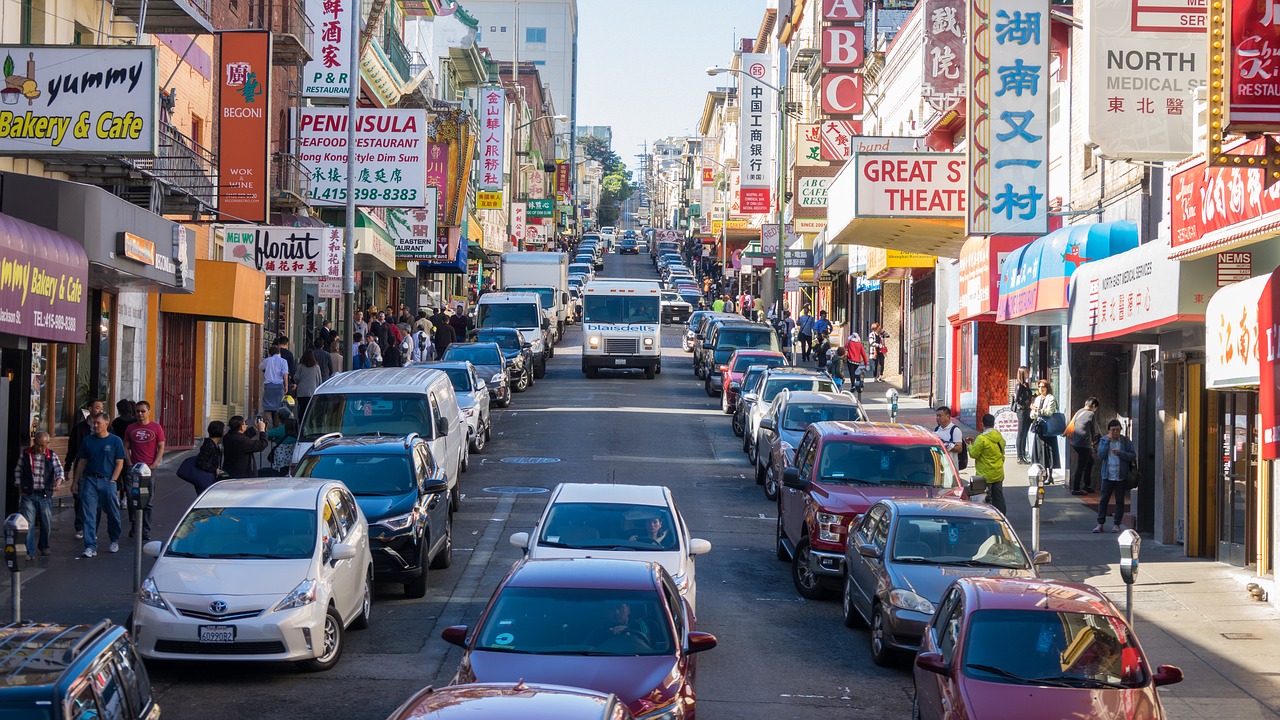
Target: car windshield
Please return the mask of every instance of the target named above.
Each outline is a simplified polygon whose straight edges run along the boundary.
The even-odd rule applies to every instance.
[[[600,503],[557,503],[551,508],[543,524],[539,543],[561,548],[615,550],[670,550],[678,547],[678,538],[670,509],[664,506]]]
[[[1106,615],[1040,610],[978,610],[971,615],[962,667],[966,675],[984,682],[1078,688],[1131,688],[1145,685],[1148,679],[1143,657],[1131,633],[1119,618]]]
[[[824,378],[813,377],[815,378],[780,378],[770,379],[764,386],[760,399],[763,404],[771,403],[775,397],[784,390],[789,390],[793,392],[802,391],[835,392],[836,389],[831,381]]]
[[[775,335],[771,328],[763,328],[757,329],[725,329],[720,332],[717,342],[718,348],[745,349],[758,349],[778,351],[779,349]]]
[[[489,332],[481,331],[477,335],[477,341],[496,343],[500,348],[507,350],[516,350],[521,349],[521,343],[518,335],[511,333]],[[446,351],[446,357],[452,348]]]
[[[670,623],[657,594],[651,591],[573,588],[536,588],[507,586],[501,590],[478,632],[475,650],[527,654],[608,656],[671,655],[677,651],[671,636]]]
[[[614,295],[587,295],[583,301],[583,316],[585,322],[604,323],[627,323],[631,322],[650,323],[656,322],[659,317],[659,297],[652,295],[629,297]]]
[[[451,381],[454,391],[459,394],[470,393],[471,389],[471,381],[469,371],[465,368],[438,368],[444,371]]]
[[[761,368],[757,369],[748,369],[743,378],[741,389],[743,393],[750,393],[754,391],[759,381],[763,376],[766,368]]]
[[[941,516],[907,516],[899,519],[893,538],[892,559],[896,561],[945,565],[984,566],[1023,569],[1029,568],[1028,561],[1011,528],[999,519],[981,517]]]
[[[829,404],[792,403],[787,409],[782,424],[782,430],[803,432],[811,423],[826,421],[859,421],[863,419],[859,408],[853,404]]]
[[[681,302],[681,298],[677,293],[671,292],[661,292],[661,298],[663,302]]]
[[[530,302],[520,302],[516,303],[481,303],[477,310],[477,326],[482,328],[486,327],[535,328],[540,326],[538,304]]]
[[[389,496],[402,495],[413,490],[415,486],[415,478],[408,456],[403,454],[385,455],[361,453],[351,454],[331,453],[305,455],[294,474],[298,476],[337,480],[342,481],[356,496]]]
[[[591,269],[591,263],[579,261],[575,257],[575,263],[571,264],[568,269],[570,274],[577,274],[585,276],[589,276]]]
[[[851,485],[914,486],[942,488],[953,488],[959,484],[952,465],[945,456],[945,451],[940,444],[890,444],[871,441],[842,441],[825,442],[818,462],[819,476],[823,482]]]
[[[313,397],[307,407],[301,432],[302,441],[313,441],[326,433],[339,432],[346,436],[403,436],[415,432],[431,437],[430,411],[423,395],[400,395],[379,393],[368,395],[322,394]]]
[[[697,292],[691,292],[689,293],[680,293],[680,297],[683,301],[692,305],[697,305],[701,300],[701,294]]]
[[[730,371],[737,373],[743,373],[750,365],[762,365],[772,367],[786,365],[786,357],[778,356],[739,355],[735,360]]]
[[[166,557],[270,559],[305,559],[313,556],[316,544],[317,517],[314,510],[304,509],[253,507],[197,507],[190,510],[180,523],[165,551]]]
[[[502,361],[498,350],[490,346],[468,345],[449,345],[442,359],[446,361],[468,361],[475,365],[501,365]]]

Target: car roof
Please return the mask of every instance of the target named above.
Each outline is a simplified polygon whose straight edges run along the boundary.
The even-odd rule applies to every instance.
[[[38,623],[17,623],[0,626],[0,687],[5,688],[4,695],[6,699],[24,689],[35,689],[57,683],[63,674],[84,659],[97,657],[104,643],[113,642],[124,635],[124,629],[108,620],[103,620],[94,625]]]
[[[1099,590],[1086,584],[1039,578],[984,578],[970,577],[957,580],[966,596],[970,610],[1035,610],[1117,616],[1116,607]]]
[[[326,454],[332,452],[347,454],[407,454],[412,446],[408,436],[383,435],[379,436],[341,437],[332,437],[316,444],[307,450],[308,455]]]
[[[484,346],[494,348],[500,347],[496,343],[484,341],[468,341],[466,342],[454,342],[449,344],[446,350],[458,347],[463,347]]]
[[[858,440],[877,439],[889,444],[908,444],[921,442],[940,445],[940,439],[932,432],[918,425],[862,421],[821,421],[810,425],[808,431],[818,434],[828,440]]]
[[[556,720],[594,718],[604,718],[611,705],[620,702],[613,695],[574,687],[540,684],[527,684],[522,681],[517,683],[481,683],[453,685],[437,689],[429,687],[418,692],[407,701],[391,716],[391,720],[444,720],[454,718],[499,718],[518,717],[524,720]]]
[[[470,361],[462,360],[440,360],[421,363],[417,367],[427,367],[445,369],[464,369],[472,364]]]
[[[393,368],[370,368],[343,372],[334,375],[317,388],[317,393],[326,392],[336,392],[346,390],[411,392],[426,387],[443,374],[439,370],[418,366]]]
[[[339,486],[339,482],[328,480],[292,477],[273,477],[269,478],[231,479],[217,482],[198,498],[194,507],[236,507],[315,509],[317,497],[330,485]]]
[[[744,348],[733,351],[734,356],[747,357],[781,357],[785,359],[785,355],[781,352],[775,351],[752,348]]]
[[[879,503],[892,507],[899,516],[931,516],[944,515],[956,517],[991,519],[1004,521],[1004,517],[992,506],[979,503],[948,499],[928,499],[886,498]]]
[[[650,561],[622,560],[595,558],[524,558],[514,566],[504,585],[510,587],[581,588],[587,589],[652,590],[656,587],[656,579],[662,571],[661,566]]]
[[[769,380],[780,379],[794,379],[825,378],[830,377],[823,371],[809,368],[805,368],[794,366],[784,365],[772,367],[769,372]]]
[[[602,484],[579,483],[561,483],[553,492],[551,502],[605,502],[621,504],[651,505],[668,505],[670,492],[665,486],[651,485]]]
[[[789,391],[786,396],[788,404],[827,405],[856,405],[854,398],[847,394],[815,391]]]

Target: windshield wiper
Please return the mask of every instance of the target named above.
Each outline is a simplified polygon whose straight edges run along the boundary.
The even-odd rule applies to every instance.
[[[262,559],[296,559],[295,556],[290,555],[255,553],[242,552],[240,553],[228,553],[214,554],[203,556],[209,559],[243,559],[247,558]]]
[[[556,542],[541,540],[537,543],[541,546],[568,549],[583,549],[579,546],[560,542]]]
[[[1034,681],[1018,675],[999,667],[983,664],[969,664],[965,667],[991,674],[1021,684],[1032,684]]]
[[[1030,678],[1029,681],[1035,683],[1055,685],[1066,687],[1101,687],[1113,689],[1129,689],[1127,685],[1087,677],[1067,675],[1039,678]]]
[[[819,481],[829,481],[855,485],[878,486],[888,483],[881,483],[853,478],[824,476]]]
[[[623,550],[630,551],[641,551],[647,549],[633,546],[618,545],[612,544],[603,544],[599,545],[586,545],[578,546],[578,549],[591,550],[610,550],[619,551]]]
[[[989,567],[1012,568],[1019,568],[1024,566],[1018,565],[1011,565],[973,559],[968,560],[950,561],[938,561],[936,564],[952,566],[975,567]]]
[[[479,646],[474,649],[481,651],[515,654],[542,654],[531,651],[499,646],[497,647],[479,647]]]
[[[202,559],[209,559],[208,555],[199,554],[172,550],[167,550],[164,555],[171,557],[189,558]]]

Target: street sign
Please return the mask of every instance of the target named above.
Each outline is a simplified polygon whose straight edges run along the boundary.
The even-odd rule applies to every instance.
[[[784,282],[784,292],[798,292],[800,289],[800,280],[798,277],[794,278],[787,277]]]
[[[784,268],[795,268],[808,269],[813,267],[813,251],[810,249],[785,249],[783,258]]]
[[[548,218],[553,216],[554,201],[548,198],[546,199],[531,199],[527,201],[527,216],[531,218]]]

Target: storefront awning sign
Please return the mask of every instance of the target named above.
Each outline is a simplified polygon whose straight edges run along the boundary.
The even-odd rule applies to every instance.
[[[51,230],[4,215],[0,215],[0,332],[51,342],[84,343],[86,339],[85,324],[85,293],[88,289],[88,260],[84,249],[71,238]]]
[[[1071,301],[1068,316],[1068,338],[1070,342],[1111,341],[1129,342],[1150,341],[1152,335],[1202,326],[1209,300],[1215,290],[1213,261],[1208,260],[1192,263],[1182,263],[1168,258],[1168,243],[1151,242],[1129,251],[1085,264],[1075,271],[1071,280]]]
[[[868,248],[866,252],[866,273],[868,277],[877,278],[899,277],[908,274],[913,269],[931,269],[935,267],[937,262],[937,257],[933,255],[875,248]]]
[[[1259,304],[1271,275],[1257,277],[1218,290],[1209,301],[1206,313],[1206,356],[1205,383],[1207,388],[1223,388],[1259,385],[1261,366],[1259,328]]]
[[[1261,334],[1259,399],[1260,423],[1262,438],[1261,450],[1262,458],[1266,460],[1280,459],[1280,266],[1267,277],[1259,303],[1258,317]]]
[[[961,251],[959,266],[960,321],[970,321],[984,319],[994,320],[998,303],[1000,267],[1006,257],[1013,251],[1030,242],[1035,238],[1014,236],[974,236],[967,240]]]
[[[1230,167],[1209,167],[1202,160],[1177,171],[1170,180],[1171,234],[1171,256],[1177,259],[1191,259],[1247,245],[1260,239],[1273,237],[1280,226],[1280,182],[1263,189],[1261,170]],[[1232,147],[1229,152],[1247,155],[1265,154],[1265,139],[1259,138]]]
[[[857,153],[828,187],[828,228],[833,242],[840,244],[858,244],[947,257],[957,257],[963,241],[963,229],[966,206],[967,165],[963,153]]]
[[[1137,226],[1129,220],[1067,227],[1056,230],[1010,253],[1001,268],[997,321],[1022,325],[1061,325],[1067,322],[1069,303],[1068,291],[1070,278],[1077,268],[1085,263],[1118,254],[1139,246]]]

